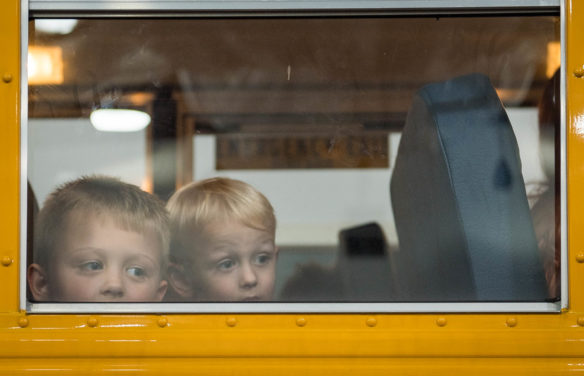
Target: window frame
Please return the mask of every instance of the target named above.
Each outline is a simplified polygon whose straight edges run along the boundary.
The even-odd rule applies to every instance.
[[[411,0],[329,1],[323,0],[298,2],[289,0],[247,1],[209,1],[201,2],[186,0],[164,1],[156,0],[140,1],[94,0],[60,1],[42,0],[22,0],[21,13],[21,107],[20,154],[20,198],[27,198],[28,128],[28,82],[27,77],[28,23],[31,19],[72,17],[93,18],[151,17],[160,18],[188,17],[193,18],[234,17],[276,17],[315,16],[322,17],[344,15],[354,16],[365,15],[460,15],[503,15],[551,13],[560,15],[561,67],[561,117],[560,162],[561,206],[561,298],[559,302],[499,302],[355,303],[290,303],[282,302],[248,303],[36,303],[27,301],[26,262],[20,262],[20,309],[30,313],[259,313],[435,313],[502,313],[506,312],[547,313],[556,313],[568,308],[568,285],[566,157],[566,50],[564,2],[560,0],[494,0],[447,1],[443,0]],[[27,253],[27,199],[20,199],[20,259],[26,261]]]

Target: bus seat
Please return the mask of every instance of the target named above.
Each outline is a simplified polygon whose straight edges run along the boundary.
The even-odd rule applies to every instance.
[[[416,301],[543,301],[546,297],[545,281],[529,210],[516,139],[505,111],[488,77],[478,74],[472,74],[425,86],[417,92],[407,116],[390,185],[392,203],[400,246],[400,256],[405,258],[400,264],[400,287],[403,299]]]
[[[339,234],[340,247],[338,257],[337,265],[346,301],[389,301],[394,299],[394,283],[387,243],[382,229],[378,223],[373,222],[341,230]]]

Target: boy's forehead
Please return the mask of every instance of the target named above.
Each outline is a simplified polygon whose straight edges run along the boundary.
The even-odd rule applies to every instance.
[[[108,210],[85,208],[77,208],[67,213],[63,221],[63,227],[62,231],[69,231],[69,227],[102,226],[108,225],[121,230],[147,235],[159,235],[154,222],[149,220],[141,221],[132,221],[130,216],[114,210]]]
[[[131,228],[112,216],[102,215],[98,215],[94,213],[84,215],[78,212],[69,216],[64,223],[57,241],[57,250],[67,249],[71,242],[75,240],[85,239],[85,240],[92,239],[91,243],[97,240],[97,244],[107,244],[111,241],[115,242],[121,236],[126,239],[133,239],[132,241],[146,242],[155,247],[160,249],[164,254],[164,248],[158,232],[154,226],[144,226],[138,229]],[[161,247],[156,247],[157,243]]]
[[[112,209],[96,207],[95,208],[89,207],[81,207],[71,210],[66,216],[66,221],[69,223],[74,222],[90,222],[97,224],[112,223],[115,227],[124,228],[129,227],[128,218],[131,216],[124,215],[122,211]]]
[[[230,229],[239,228],[247,228],[263,232],[270,233],[270,229],[266,227],[263,223],[257,223],[249,221],[246,221],[235,218],[220,220],[214,220],[205,225],[203,231],[208,234],[215,234],[220,235],[230,231]]]
[[[242,221],[231,219],[232,220],[220,221],[213,221],[202,228],[201,231],[195,231],[199,235],[194,235],[202,240],[207,241],[219,241],[223,239],[235,238],[250,229],[257,231],[259,236],[268,240],[274,241],[275,236],[274,231],[261,227],[248,224]]]

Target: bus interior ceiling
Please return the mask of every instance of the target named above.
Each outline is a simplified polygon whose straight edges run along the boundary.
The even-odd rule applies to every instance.
[[[179,118],[186,113],[195,116],[199,129],[218,134],[227,126],[263,123],[273,126],[280,124],[361,124],[393,129],[400,128],[415,91],[428,82],[440,81],[468,73],[481,72],[489,76],[506,106],[536,106],[546,82],[547,44],[559,40],[558,21],[555,17],[519,18],[510,22],[504,18],[429,18],[413,19],[405,18],[321,18],[175,19],[169,20],[147,19],[81,19],[75,29],[68,35],[43,34],[30,23],[30,46],[58,47],[62,50],[63,82],[56,85],[31,85],[29,91],[29,117],[34,118],[59,117],[87,117],[94,108],[108,104],[146,108],[157,98],[170,90],[173,98],[181,102]]]

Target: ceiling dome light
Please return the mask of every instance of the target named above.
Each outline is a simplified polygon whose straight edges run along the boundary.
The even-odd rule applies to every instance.
[[[147,113],[141,111],[125,109],[99,109],[93,111],[90,116],[90,121],[94,128],[100,131],[109,132],[134,132],[144,129],[150,123],[151,119]]]
[[[36,19],[35,22],[35,29],[42,32],[46,33],[55,34],[59,34],[63,35],[71,33],[76,26],[79,20],[73,19]]]

